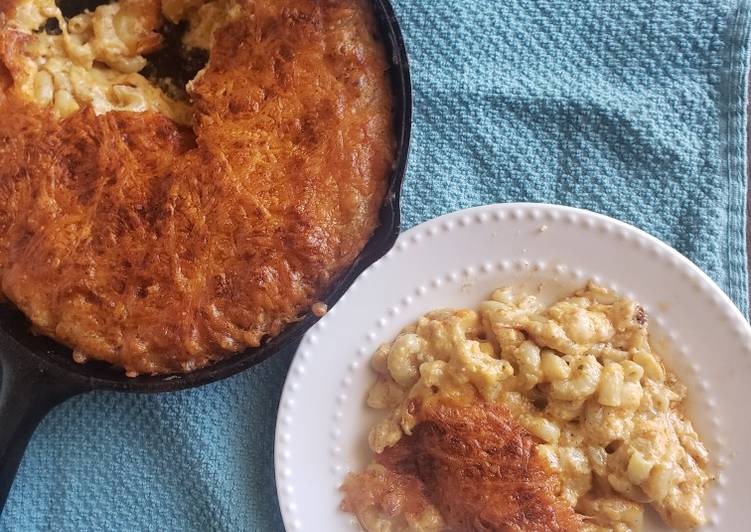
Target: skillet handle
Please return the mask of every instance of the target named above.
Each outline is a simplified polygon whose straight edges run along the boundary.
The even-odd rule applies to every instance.
[[[0,366],[2,370],[0,389],[0,514],[3,509],[16,473],[26,447],[36,426],[53,407],[64,400],[86,390],[81,384],[73,384],[47,363],[42,362],[34,355],[3,349],[0,353]]]

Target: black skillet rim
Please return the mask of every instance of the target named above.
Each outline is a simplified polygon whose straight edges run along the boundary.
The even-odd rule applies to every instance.
[[[33,335],[30,331],[28,322],[19,311],[5,307],[0,312],[0,347],[23,352],[33,357],[38,368],[83,389],[93,389],[151,393],[182,390],[206,384],[232,376],[260,363],[275,355],[297,348],[302,335],[319,320],[309,312],[302,320],[287,327],[277,336],[260,347],[247,350],[215,364],[189,373],[153,376],[126,377],[121,369],[102,363],[77,364],[71,359],[70,350],[45,337]],[[382,42],[386,46],[390,61],[390,73],[394,95],[394,123],[397,135],[396,149],[397,153],[386,196],[379,214],[380,225],[354,263],[335,284],[325,300],[330,309],[363,271],[390,250],[400,233],[400,196],[408,159],[412,120],[412,91],[408,55],[401,30],[389,0],[370,0],[375,12]]]

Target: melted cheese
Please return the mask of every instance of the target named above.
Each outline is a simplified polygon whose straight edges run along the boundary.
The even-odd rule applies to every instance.
[[[183,41],[186,46],[210,49],[215,30],[227,22],[234,12],[227,0],[208,2],[189,0],[174,0],[161,6],[148,0],[129,0],[97,7],[94,12],[84,12],[66,21],[53,0],[25,0],[17,5],[14,16],[8,23],[8,29],[30,36],[22,61],[22,71],[16,76],[15,86],[24,98],[51,108],[58,117],[65,118],[87,104],[98,114],[114,111],[156,111],[186,125],[191,124],[192,110],[189,104],[171,98],[139,73],[147,63],[144,54],[159,48],[160,38],[156,31],[164,15],[171,20],[187,19],[190,24]],[[51,35],[39,30],[49,18],[56,19],[62,32],[58,35]]]

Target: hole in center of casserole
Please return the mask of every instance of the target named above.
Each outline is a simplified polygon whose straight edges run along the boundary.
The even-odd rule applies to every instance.
[[[200,75],[207,62],[215,30],[230,20],[234,11],[228,0],[201,1],[191,0],[122,0],[110,3],[94,0],[25,0],[17,4],[15,11],[7,22],[7,27],[25,39],[22,68],[14,74],[14,82],[23,97],[45,107],[50,107],[56,117],[63,118],[89,104],[97,115],[111,111],[158,112],[181,124],[190,125],[192,116],[189,93],[191,81]]]

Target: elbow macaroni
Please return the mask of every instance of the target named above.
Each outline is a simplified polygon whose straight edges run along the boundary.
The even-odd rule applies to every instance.
[[[379,376],[368,397],[369,406],[390,411],[372,430],[369,441],[375,453],[395,444],[419,422],[414,405],[429,399],[465,404],[480,400],[501,402],[521,424],[541,441],[536,450],[560,477],[563,497],[585,518],[584,531],[640,531],[645,503],[650,504],[671,527],[692,528],[703,524],[702,494],[709,479],[706,450],[680,408],[686,390],[665,368],[650,345],[643,311],[635,302],[621,298],[592,284],[583,290],[546,308],[531,296],[517,295],[507,289],[496,290],[478,310],[442,310],[430,312],[400,334],[392,343],[381,345],[371,361]]]
[[[49,105],[57,117],[64,118],[85,106],[91,106],[97,115],[112,111],[155,111],[188,126],[193,118],[189,104],[171,98],[139,73],[148,64],[144,55],[159,48],[162,39],[155,30],[161,22],[161,3],[154,0],[132,1],[126,0],[98,6],[93,12],[86,11],[66,20],[53,0],[26,0],[17,7],[14,17],[6,22],[12,30],[29,37],[24,52],[24,68],[14,75],[14,85],[22,96],[44,106]],[[181,6],[181,13],[189,20],[189,30],[184,40],[185,46],[211,47],[214,32],[236,13],[222,0],[209,1],[174,0],[171,7]],[[49,18],[57,20],[61,32],[56,36],[38,30]]]

